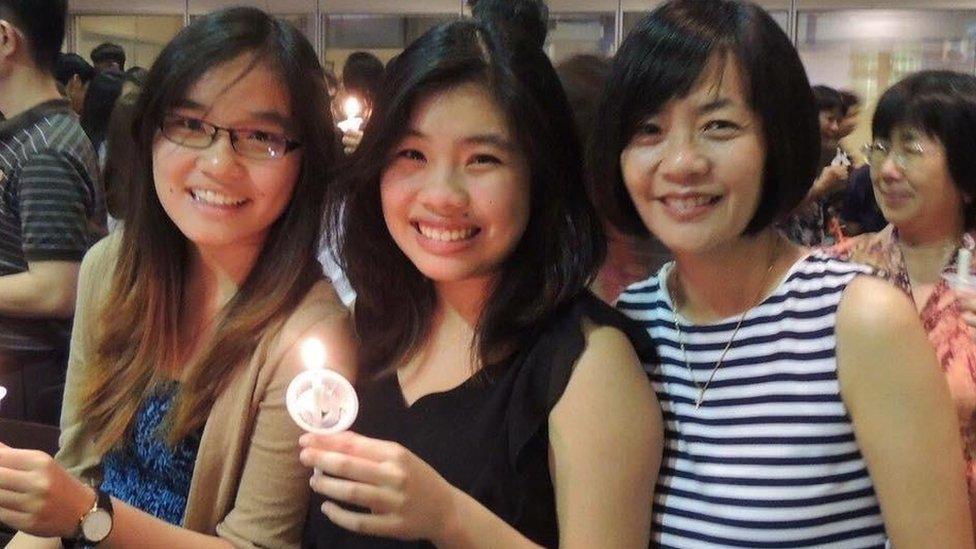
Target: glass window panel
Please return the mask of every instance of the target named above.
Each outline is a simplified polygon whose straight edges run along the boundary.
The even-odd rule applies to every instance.
[[[853,91],[864,100],[863,114],[856,130],[845,143],[851,151],[870,139],[870,119],[877,99],[888,87],[910,73],[927,69],[945,69],[971,73],[976,72],[976,10],[899,10],[866,9],[860,10],[810,11],[798,13],[798,47],[811,82]]]
[[[554,64],[577,54],[594,54],[606,56],[610,56],[614,51],[615,16],[614,12],[578,12],[566,13],[550,12],[550,26],[545,46],[546,52]]]
[[[550,22],[545,49],[553,63],[558,63],[576,54],[592,54],[608,56],[613,53],[615,44],[615,16],[617,9],[617,0],[548,0],[547,4],[550,12]]]
[[[88,58],[92,49],[103,42],[113,42],[122,46],[126,53],[126,67],[138,66],[149,67],[163,47],[183,27],[183,15],[79,15],[74,17],[75,50],[84,57]]]
[[[394,15],[358,14],[330,14],[324,16],[325,50],[325,66],[338,75],[347,57],[355,51],[366,51],[372,53],[385,63],[397,55],[410,43],[431,28],[439,24],[457,19],[459,13],[442,13],[438,14]]]

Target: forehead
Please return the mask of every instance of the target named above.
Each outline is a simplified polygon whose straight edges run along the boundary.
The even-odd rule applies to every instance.
[[[507,136],[511,134],[511,129],[507,114],[497,102],[485,86],[477,83],[464,83],[434,93],[420,100],[411,113],[411,128],[428,134],[453,135],[461,136],[473,133],[495,133]]]
[[[716,53],[711,55],[688,94],[684,97],[673,98],[672,102],[686,101],[698,106],[710,103],[720,99],[727,100],[734,106],[748,106],[748,90],[741,65],[736,56],[730,54]]]
[[[211,116],[238,118],[258,113],[275,113],[284,118],[291,117],[291,110],[289,90],[278,73],[270,68],[267,62],[254,60],[253,56],[243,55],[228,62],[211,68],[189,87],[184,99],[187,103],[200,106]]]

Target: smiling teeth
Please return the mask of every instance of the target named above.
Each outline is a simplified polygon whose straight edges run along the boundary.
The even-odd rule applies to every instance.
[[[192,190],[191,194],[195,200],[203,202],[211,205],[222,206],[235,206],[243,204],[247,199],[234,199],[211,190]]]
[[[696,196],[698,197],[677,198],[673,197],[666,199],[667,204],[679,210],[686,210],[706,205],[710,203],[715,198],[708,196]]]
[[[454,242],[468,239],[472,237],[477,231],[476,227],[462,230],[444,230],[436,229],[419,224],[418,228],[422,235],[429,239],[446,242]]]

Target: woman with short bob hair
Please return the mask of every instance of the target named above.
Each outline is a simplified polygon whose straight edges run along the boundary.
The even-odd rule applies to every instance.
[[[604,252],[598,216],[585,198],[581,156],[568,103],[541,45],[544,37],[489,20],[462,20],[436,27],[408,47],[389,68],[361,144],[329,205],[342,216],[338,254],[357,296],[354,318],[361,345],[360,413],[352,432],[334,436],[306,436],[302,461],[323,471],[311,483],[324,505],[311,509],[305,542],[308,547],[425,547],[430,545],[484,547],[647,547],[653,483],[660,456],[660,415],[634,349],[647,353],[647,336],[586,290]],[[522,2],[519,8],[538,9],[538,2]]]
[[[976,76],[946,71],[924,71],[904,78],[881,96],[872,121],[873,142],[865,147],[870,166],[874,196],[889,225],[877,233],[858,236],[829,250],[839,256],[871,266],[912,297],[940,363],[956,407],[964,448],[971,513],[976,520],[976,351],[972,326],[976,323],[976,300],[970,288],[951,287],[945,276],[956,275],[958,251],[963,248],[971,250],[976,243],[973,200],[976,195],[976,89]]]
[[[34,452],[0,448],[0,520],[36,536],[70,538],[70,546],[227,548],[232,546],[290,548],[299,544],[308,502],[308,471],[299,463],[299,429],[286,413],[285,388],[303,368],[299,347],[309,337],[321,340],[329,352],[329,366],[352,378],[354,345],[348,313],[326,280],[316,259],[323,201],[336,148],[321,66],[311,45],[296,28],[254,8],[231,8],[202,16],[182,31],[159,53],[137,102],[131,132],[133,151],[124,227],[92,248],[82,264],[57,459]],[[12,546],[60,547],[62,541],[18,535]]]
[[[755,4],[720,0],[673,0],[656,9],[637,26],[618,51],[601,116],[607,127],[594,138],[596,168],[611,176],[592,180],[595,197],[617,208],[620,228],[651,231],[676,258],[649,279],[633,285],[619,297],[618,308],[643,325],[655,343],[658,358],[647,363],[665,417],[665,461],[654,497],[653,543],[671,547],[732,546],[883,546],[888,539],[897,547],[972,547],[973,541],[963,485],[959,437],[943,380],[910,301],[885,282],[863,275],[869,269],[792,245],[771,225],[801,201],[816,173],[819,137],[816,108],[798,54],[773,19]]]

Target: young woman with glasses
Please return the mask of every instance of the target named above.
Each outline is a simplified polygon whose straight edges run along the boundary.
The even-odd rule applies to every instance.
[[[665,419],[665,452],[654,500],[653,543],[665,547],[885,547],[972,547],[973,540],[962,477],[963,467],[958,430],[935,358],[909,300],[884,281],[865,275],[869,268],[807,250],[787,241],[773,226],[805,196],[815,176],[819,157],[817,111],[798,52],[772,18],[757,5],[729,0],[676,0],[663,4],[637,25],[617,53],[593,141],[593,191],[601,207],[621,229],[657,236],[676,258],[655,275],[628,288],[616,302],[619,309],[642,324],[653,339],[658,355],[644,365],[652,377]]]
[[[348,316],[315,260],[328,172],[337,149],[322,72],[313,49],[297,29],[252,8],[233,8],[204,16],[182,31],[158,56],[135,108],[130,194],[124,228],[94,247],[83,263],[67,379],[60,450],[55,460],[41,453],[0,448],[0,520],[34,536],[18,535],[13,547],[56,547],[66,537],[79,546],[120,547],[294,547],[299,544],[308,504],[308,471],[299,462],[299,429],[287,415],[284,398],[287,386],[302,368],[299,346],[308,337],[320,338],[328,350],[329,366],[351,377],[354,346]]]
[[[863,235],[832,249],[835,254],[872,266],[912,297],[945,375],[957,411],[963,440],[972,515],[976,520],[976,345],[972,325],[976,324],[974,292],[951,287],[943,275],[956,273],[958,249],[975,247],[976,212],[973,208],[976,186],[976,76],[944,71],[925,71],[909,77],[892,87],[881,97],[872,121],[873,142],[864,149],[871,168],[874,195],[889,225],[878,233]]]

